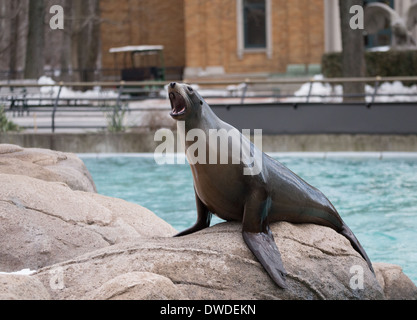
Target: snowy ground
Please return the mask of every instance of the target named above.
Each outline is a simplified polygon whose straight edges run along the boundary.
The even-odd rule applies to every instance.
[[[417,84],[410,87],[404,86],[404,84],[398,81],[396,81],[391,83],[387,82],[382,83],[378,88],[377,93],[378,94],[375,98],[374,102],[417,102]],[[323,83],[317,82],[313,84],[310,95],[309,102],[329,102],[338,103],[342,102],[343,88],[342,84],[333,86],[328,83]],[[295,97],[284,99],[288,102],[305,102],[310,90],[310,83],[305,83],[294,94]],[[366,85],[365,90],[366,94],[371,95],[366,97],[366,102],[371,102],[375,90],[374,86]],[[323,76],[319,75],[314,77],[315,80],[322,80]],[[340,97],[331,97],[335,95]]]
[[[91,90],[83,91],[76,90],[66,87],[62,87],[60,94],[60,99],[100,99],[100,98],[117,99],[118,94],[117,91],[111,90],[103,90],[99,87],[95,87]],[[34,100],[30,100],[30,105],[38,105],[43,103],[47,104],[51,101],[45,101],[41,102],[35,100],[38,98],[55,98],[58,94],[59,90],[59,86],[45,86],[39,88],[38,92],[35,91],[27,96]],[[54,80],[46,76],[42,76],[38,81],[38,85],[55,85],[56,83]],[[85,102],[81,100],[80,103]]]

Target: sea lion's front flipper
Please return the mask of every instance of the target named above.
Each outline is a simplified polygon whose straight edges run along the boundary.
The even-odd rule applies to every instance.
[[[250,196],[246,201],[244,211],[242,231],[243,237],[245,242],[252,252],[257,258],[267,272],[279,287],[283,288],[287,288],[285,277],[287,273],[283,265],[280,253],[274,239],[267,222],[267,218],[271,205],[271,200],[266,190],[259,186]]]
[[[257,258],[267,272],[277,285],[282,288],[287,288],[286,279],[286,275],[287,273],[283,265],[280,253],[277,247],[271,232],[268,227],[268,233],[260,232],[262,233],[255,233],[247,232],[243,231],[243,236],[244,240],[252,252]]]
[[[194,233],[210,226],[211,218],[212,218],[212,214],[208,209],[202,202],[198,196],[196,192],[195,193],[196,204],[197,212],[197,220],[195,224],[191,227],[181,232],[174,236],[175,237],[179,237]]]

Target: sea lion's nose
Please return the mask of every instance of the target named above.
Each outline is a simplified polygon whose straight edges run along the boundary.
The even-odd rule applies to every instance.
[[[177,85],[176,84],[175,82],[171,82],[170,85],[171,88],[173,88]]]

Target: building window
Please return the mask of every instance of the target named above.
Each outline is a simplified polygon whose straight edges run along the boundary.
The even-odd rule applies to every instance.
[[[271,0],[237,0],[237,19],[238,47],[237,54],[240,59],[243,57],[244,53],[257,52],[266,52],[268,58],[272,58],[271,29]]]
[[[266,48],[266,0],[243,0],[243,7],[244,41],[244,48]]]

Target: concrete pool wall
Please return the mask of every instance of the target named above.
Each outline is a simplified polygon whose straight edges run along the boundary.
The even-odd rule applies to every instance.
[[[141,132],[111,133],[107,132],[81,133],[0,133],[0,143],[16,144],[26,148],[43,148],[76,153],[140,153],[153,152],[161,142],[154,140],[154,132]],[[350,134],[291,134],[269,135],[263,134],[262,139],[262,150],[268,152],[335,152],[339,151],[360,152],[417,152],[417,134],[402,135]]]

